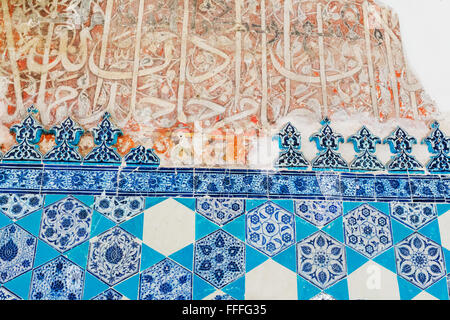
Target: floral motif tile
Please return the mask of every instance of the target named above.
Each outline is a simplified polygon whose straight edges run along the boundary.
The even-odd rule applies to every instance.
[[[397,270],[399,275],[420,288],[424,289],[430,286],[445,276],[445,267],[442,249],[437,243],[418,233],[414,233],[396,245],[395,249]]]
[[[38,210],[42,208],[43,204],[44,197],[40,195],[28,194],[23,195],[7,194],[2,194],[0,197],[0,211],[2,212],[10,218],[14,220],[18,220],[33,212]]]
[[[345,244],[371,259],[387,249],[392,246],[393,242],[389,216],[374,207],[367,204],[363,204],[344,215],[344,222]]]
[[[245,212],[245,201],[241,199],[225,198],[208,198],[204,197],[196,200],[196,208],[197,212],[219,225],[222,226],[241,215]]]
[[[196,274],[217,288],[221,288],[245,274],[245,248],[244,243],[235,237],[222,230],[218,230],[197,241],[195,244],[194,269],[195,274]]]
[[[83,295],[83,288],[85,272],[83,269],[64,257],[60,256],[53,260],[33,270],[29,299],[32,300],[81,300]]]
[[[399,221],[416,230],[420,229],[422,227],[437,217],[437,213],[435,204],[425,203],[396,203],[394,202],[390,204],[391,216]]]
[[[125,221],[142,212],[145,208],[145,197],[134,197],[114,196],[110,196],[102,195],[95,197],[95,202],[93,208],[107,217],[116,223],[120,223]]]
[[[72,248],[88,239],[92,221],[92,209],[73,197],[70,196],[49,206],[45,207],[41,224],[39,237],[60,252],[64,252]]]
[[[142,272],[140,277],[139,299],[144,300],[188,300],[192,299],[192,282],[193,275],[190,271],[169,259],[164,259],[164,260]]]
[[[113,285],[137,273],[140,265],[141,241],[131,234],[119,227],[115,227],[90,240],[89,253],[87,265],[87,270],[109,285]]]
[[[304,278],[323,290],[346,276],[347,270],[344,245],[339,242],[330,236],[323,232],[320,231],[304,239],[297,244],[298,273]]]
[[[299,216],[313,224],[319,227],[323,227],[338,217],[342,215],[343,210],[342,206],[342,202],[338,201],[309,200],[299,200],[295,202],[295,213]]]
[[[253,247],[261,251],[269,256],[274,256],[288,247],[294,244],[295,233],[294,214],[274,203],[269,201],[256,208],[249,211],[246,216],[246,232],[247,242]]]
[[[36,251],[37,239],[31,234],[17,225],[13,224],[0,229],[0,283],[4,283],[32,269]]]

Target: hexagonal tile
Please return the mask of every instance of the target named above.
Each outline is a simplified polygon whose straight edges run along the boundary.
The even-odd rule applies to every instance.
[[[195,213],[187,207],[175,200],[171,198],[159,203],[146,210],[144,214],[144,227],[143,242],[150,247],[163,254],[168,256],[185,247],[195,241]]]
[[[101,195],[99,196],[95,196],[94,209],[96,210],[117,224],[121,223],[127,220],[140,213],[144,211],[145,205],[145,197],[128,196],[130,197],[120,196],[113,196]]]
[[[274,256],[295,243],[295,229],[294,214],[290,212],[271,201],[269,201],[249,211],[246,216],[246,235],[247,243],[253,247],[270,256]]]
[[[236,299],[220,290],[216,290],[216,291],[212,293],[201,300],[236,300]]]
[[[226,224],[237,217],[241,215],[245,212],[245,202],[243,199],[227,198],[216,198],[205,197],[201,198],[196,198],[196,211],[208,219],[221,226]]]
[[[170,259],[167,258],[142,272],[140,277],[139,300],[192,300],[192,273]]]
[[[91,239],[90,244],[87,266],[87,270],[109,285],[112,286],[121,281],[135,274],[139,271],[141,252],[141,241],[131,234],[119,227],[115,227]]]
[[[20,219],[31,213],[36,211],[42,208],[43,204],[43,195],[25,194],[21,195],[11,194],[2,194],[0,197],[0,211],[15,221]]]
[[[194,272],[199,276],[217,288],[221,288],[240,277],[245,273],[245,248],[244,243],[221,229],[212,233],[197,241],[195,245],[194,262]]]
[[[313,224],[318,227],[322,227],[326,225],[338,217],[342,215],[343,210],[342,201],[326,200],[296,200],[295,203],[295,213],[299,216]]]
[[[92,209],[73,197],[69,196],[44,208],[39,235],[40,238],[60,252],[64,252],[83,242],[89,238],[92,220]]]
[[[391,216],[397,220],[414,229],[417,230],[436,218],[437,218],[437,214],[436,205],[429,203],[413,203],[395,202],[390,203],[390,208]]]
[[[122,294],[111,288],[109,289],[108,289],[91,299],[92,300],[121,300],[124,298]]]
[[[84,277],[84,270],[63,256],[60,256],[33,270],[29,299],[32,300],[81,300],[83,295]]]
[[[35,252],[37,243],[37,239],[32,235],[20,227],[14,224],[12,224],[0,229],[0,283],[4,283],[32,269],[34,261]]]
[[[400,276],[419,287],[424,289],[430,286],[445,276],[445,271],[444,258],[441,246],[424,236],[418,233],[414,233],[395,245],[395,251],[397,271]]]
[[[324,289],[330,286],[346,276],[347,269],[344,245],[324,232],[319,231],[297,243],[297,263],[299,275],[312,283],[322,289]]]
[[[373,258],[390,247],[391,247],[393,243],[390,219],[386,214],[367,204],[363,204],[344,215],[344,236],[346,245],[354,249],[369,258]]]

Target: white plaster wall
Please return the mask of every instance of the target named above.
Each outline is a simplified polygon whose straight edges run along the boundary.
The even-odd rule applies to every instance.
[[[441,111],[450,112],[450,20],[449,16],[450,12],[450,0],[376,0],[379,2],[389,6],[395,10],[399,17],[403,44],[405,52],[411,68],[422,83],[426,91],[436,102]],[[450,117],[446,119],[450,123]]]

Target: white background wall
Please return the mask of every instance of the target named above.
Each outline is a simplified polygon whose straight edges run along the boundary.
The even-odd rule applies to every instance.
[[[411,68],[423,85],[426,91],[437,104],[440,110],[450,114],[450,0],[376,0],[387,5],[396,11],[399,17],[403,43],[405,52]]]

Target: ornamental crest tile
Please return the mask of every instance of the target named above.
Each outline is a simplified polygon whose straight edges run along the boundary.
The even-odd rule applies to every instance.
[[[347,245],[365,256],[369,258],[373,258],[390,247],[391,247],[393,243],[390,219],[386,214],[367,204],[363,204],[344,215],[344,236],[346,245]]]
[[[27,215],[40,209],[43,207],[43,195],[27,194],[22,195],[14,194],[0,194],[0,211],[2,212],[10,218],[15,221],[19,220]]]
[[[157,166],[161,163],[159,158],[152,149],[147,149],[140,145],[135,148],[132,148],[127,155],[125,155],[124,159],[128,166],[129,165],[144,165]]]
[[[29,107],[29,115],[19,124],[13,125],[10,130],[16,134],[17,145],[13,146],[3,157],[3,160],[12,161],[42,161],[42,155],[37,144],[39,142],[44,131],[42,125],[33,117],[32,113],[38,112],[34,107]]]
[[[81,268],[63,256],[59,256],[53,260],[33,270],[29,299],[32,300],[81,300],[83,295],[83,291],[85,271]]]
[[[445,271],[444,258],[441,246],[424,236],[418,233],[414,233],[399,243],[395,245],[395,251],[397,271],[400,276],[410,282],[424,290],[445,276]]]
[[[4,287],[0,287],[0,301],[15,300],[22,300],[22,299],[6,288]]]
[[[89,237],[92,221],[92,209],[88,207],[80,201],[71,196],[69,196],[59,201],[44,208],[39,235],[40,238],[60,252],[64,252],[87,240]]]
[[[280,143],[282,148],[287,148],[291,147],[295,149],[300,149],[301,147],[301,137],[300,133],[292,124],[288,122],[279,133],[278,136],[279,134]]]
[[[142,272],[140,277],[139,300],[192,300],[192,273],[183,267],[171,260],[167,258]]]
[[[277,167],[306,168],[310,163],[304,158],[303,153],[299,151],[301,147],[301,137],[300,133],[291,123],[287,123],[283,128],[278,135],[279,137],[281,150],[278,158],[275,163],[276,168]]]
[[[244,213],[245,211],[245,200],[241,199],[229,198],[216,198],[205,197],[201,198],[196,198],[196,208],[197,212],[215,223],[220,226],[223,226]]]
[[[122,135],[122,130],[115,128],[110,119],[110,113],[105,113],[102,120],[98,126],[92,130],[96,147],[85,157],[84,162],[109,163],[121,163],[121,158],[117,151],[112,146],[117,143],[118,136]]]
[[[61,125],[57,125],[53,127],[49,131],[49,133],[54,134],[56,146],[55,146],[44,156],[44,160],[48,161],[63,162],[82,162],[82,156],[78,152],[78,146],[77,146],[84,131],[81,127],[74,122],[69,116],[68,118],[61,123]]]
[[[308,221],[316,226],[320,228],[326,225],[338,217],[342,215],[343,210],[342,201],[312,200],[296,200],[295,203],[295,213],[302,218]]]
[[[412,145],[417,143],[417,140],[413,137],[409,135],[402,128],[398,127],[383,141],[384,144],[389,143],[390,149],[394,155],[390,161],[386,165],[387,169],[391,171],[400,171],[415,170],[419,169],[423,167],[414,157],[409,154],[412,152]]]
[[[91,299],[92,300],[121,300],[123,299],[123,295],[111,288],[109,289],[108,289]]]
[[[323,127],[319,132],[315,134],[310,137],[310,141],[316,140],[317,150],[318,148],[319,152],[318,156],[312,160],[312,167],[320,169],[348,169],[348,164],[342,157],[339,153],[335,152],[339,149],[339,143],[344,143],[345,141],[342,135],[334,133],[333,129],[329,126],[330,120],[326,118],[321,122]]]
[[[113,196],[102,195],[93,197],[95,200],[93,208],[117,224],[119,224],[127,220],[144,211],[145,207],[145,198],[141,197],[129,196],[131,197],[123,196]]]
[[[320,288],[324,289],[330,286],[346,276],[347,270],[344,245],[322,231],[319,231],[297,243],[297,261],[298,265],[297,269],[299,274],[304,278]]]
[[[295,243],[295,229],[294,214],[274,203],[269,201],[249,211],[246,216],[246,238],[249,245],[271,257],[279,253]]]
[[[87,270],[109,285],[112,286],[129,277],[135,274],[139,271],[141,252],[141,241],[137,238],[119,227],[115,227],[91,239],[90,244],[87,266]]]
[[[422,143],[426,142],[428,146],[429,152],[433,154],[430,161],[428,162],[426,166],[429,172],[434,172],[438,173],[443,172],[450,173],[450,137],[445,135],[439,127],[439,122],[435,122],[430,125],[432,130],[429,136],[424,139]]]
[[[364,125],[356,134],[348,138],[347,142],[353,142],[355,150],[358,154],[350,164],[350,168],[354,170],[372,171],[381,170],[385,168],[384,166],[377,158],[374,154],[376,150],[376,144],[381,143],[380,137],[374,136]]]
[[[33,266],[35,253],[37,242],[35,237],[20,227],[14,224],[12,224],[0,229],[0,283],[5,283],[18,276],[32,269]]]
[[[237,279],[245,274],[245,248],[244,243],[221,229],[206,236],[195,243],[194,267],[194,271],[197,275],[213,285],[215,287],[220,289],[231,282]]]
[[[431,221],[437,218],[437,212],[436,208],[434,204],[426,203],[416,203],[394,202],[390,202],[390,208],[391,216],[397,220],[401,222],[415,230],[418,230]]]

